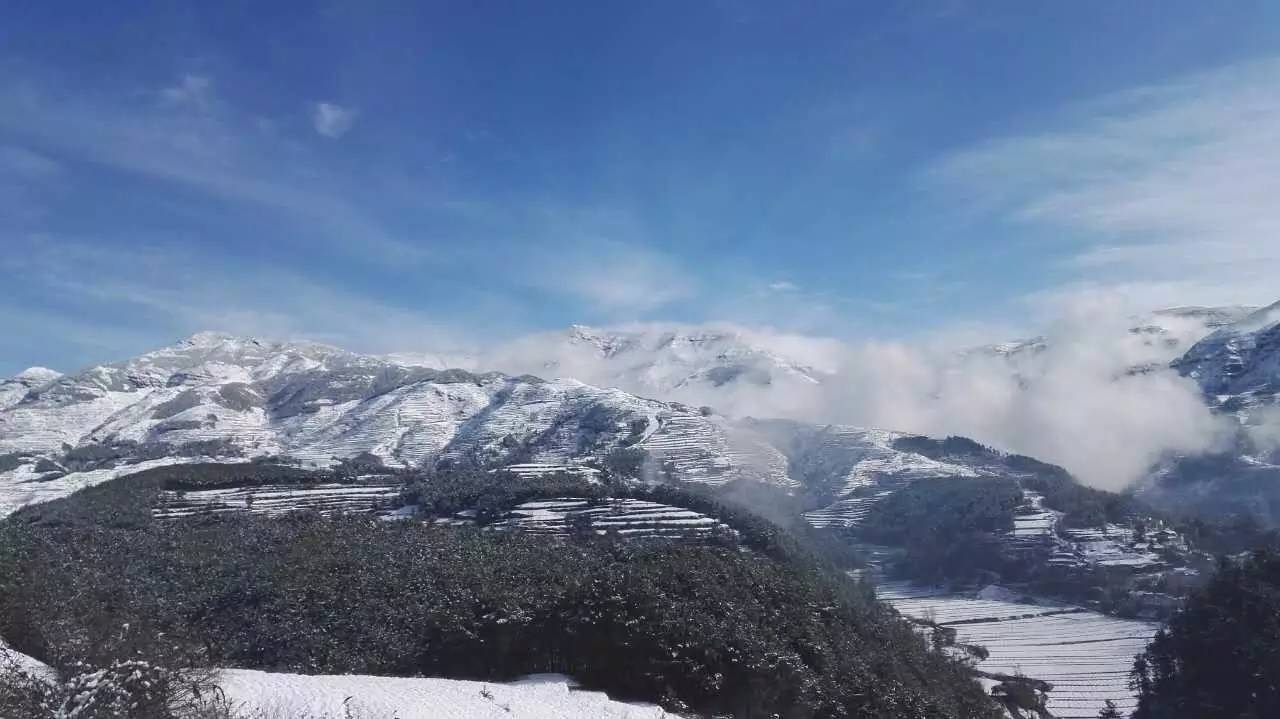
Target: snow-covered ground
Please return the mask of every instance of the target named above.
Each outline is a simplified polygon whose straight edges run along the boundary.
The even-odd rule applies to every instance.
[[[47,665],[34,658],[12,649],[0,638],[0,671],[15,669],[37,676],[53,676],[53,670]]]
[[[261,716],[265,719],[417,719],[481,719],[487,717],[507,719],[659,719],[672,716],[656,706],[615,702],[602,693],[577,689],[570,678],[559,675],[537,675],[509,683],[501,683],[431,678],[404,678],[355,675],[302,675],[230,669],[222,671],[218,682],[232,704],[250,718]]]
[[[661,719],[674,716],[654,705],[612,701],[605,693],[580,690],[571,678],[560,675],[535,675],[509,683],[430,678],[408,678],[359,675],[302,675],[239,669],[218,670],[215,681],[237,716],[246,719],[465,719],[491,717],[507,719]],[[48,665],[11,649],[0,640],[0,671],[11,666],[38,676],[47,675],[56,679]]]
[[[1002,599],[1002,593],[988,590],[977,596],[950,594],[901,582],[885,582],[877,588],[878,596],[909,616],[932,620],[956,630],[958,643],[983,645],[991,654],[976,668],[990,674],[1023,675],[1052,683],[1048,708],[1059,719],[1094,719],[1109,698],[1127,715],[1137,702],[1128,686],[1128,675],[1136,655],[1142,651],[1158,629],[1158,624],[1120,619],[1077,608],[1048,602],[1026,603]]]

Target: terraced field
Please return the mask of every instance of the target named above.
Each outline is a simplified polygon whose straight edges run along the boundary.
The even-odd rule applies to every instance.
[[[1059,515],[1043,506],[1043,495],[1024,489],[1022,503],[1015,511],[1013,528],[1005,536],[1006,545],[1014,549],[1023,550],[1045,549],[1057,543],[1055,535]]]
[[[871,495],[863,496],[840,500],[826,507],[805,513],[804,518],[813,526],[817,528],[847,528],[859,526],[867,515],[873,505],[891,494],[893,490],[883,490]]]
[[[540,463],[523,463],[507,465],[494,472],[500,471],[510,473],[520,479],[528,479],[563,473],[590,480],[597,479],[600,474],[600,470],[587,466]]]
[[[1124,714],[1131,712],[1137,703],[1127,684],[1135,654],[1140,653],[1158,629],[1156,624],[1120,619],[1069,606],[1038,602],[1034,604],[944,593],[903,583],[891,582],[879,585],[877,594],[909,617],[926,618],[956,629],[958,642],[982,645],[991,653],[977,668],[989,674],[1022,675],[1052,683],[1048,708],[1059,719],[1093,719],[1110,698]]]
[[[402,484],[399,480],[387,477],[371,477],[352,483],[342,483],[265,485],[186,491],[165,491],[151,515],[158,519],[175,519],[197,515],[237,512],[246,512],[271,516],[297,511],[312,511],[324,514],[340,512],[352,513],[387,512],[396,504]]]
[[[1135,546],[1135,538],[1132,528],[1109,523],[1105,528],[1071,529],[1064,532],[1075,552],[1085,563],[1101,566],[1124,566],[1136,568],[1145,568],[1160,564],[1162,560],[1158,555],[1143,546]]]
[[[737,479],[751,479],[786,487],[796,485],[788,473],[787,459],[773,446],[747,429],[726,427],[718,418],[691,414],[667,414],[661,418],[661,427],[637,445],[650,452],[655,459],[670,466],[683,481],[714,485],[722,484]]]
[[[575,531],[589,529],[601,534],[612,532],[633,539],[650,539],[654,538],[695,540],[705,538],[717,532],[734,533],[728,526],[711,517],[692,510],[648,501],[633,499],[590,500],[570,497],[525,502],[513,508],[508,517],[486,526],[499,530],[517,530],[539,535],[566,536]],[[474,512],[463,511],[454,518],[439,521],[448,524],[472,524]]]

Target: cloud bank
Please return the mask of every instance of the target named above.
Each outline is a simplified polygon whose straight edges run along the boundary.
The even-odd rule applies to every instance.
[[[780,417],[809,422],[849,424],[940,436],[963,435],[1000,448],[1063,465],[1088,484],[1118,491],[1146,475],[1151,466],[1171,453],[1193,454],[1225,446],[1233,431],[1230,423],[1210,413],[1195,382],[1181,377],[1166,364],[1210,330],[1196,320],[1178,316],[1140,317],[1111,313],[1114,306],[1100,300],[1082,303],[1056,318],[1037,340],[960,348],[950,334],[919,342],[849,342],[727,325],[647,325],[620,329],[660,338],[665,332],[733,334],[738,342],[776,358],[770,383],[762,384],[745,377],[719,386],[707,381],[679,382],[698,361],[682,364],[656,341],[652,350],[601,354],[567,340],[564,332],[533,335],[480,355],[474,364],[511,371],[566,377],[695,405],[709,405],[730,416]],[[808,369],[803,375],[775,369],[787,365]]]

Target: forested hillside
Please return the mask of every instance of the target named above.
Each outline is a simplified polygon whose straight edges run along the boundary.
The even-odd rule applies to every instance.
[[[931,649],[908,625],[860,585],[823,567],[802,545],[776,526],[769,540],[762,521],[728,518],[744,538],[704,542],[635,541],[590,531],[560,539],[416,521],[384,521],[372,515],[298,513],[271,518],[247,512],[193,516],[175,520],[153,518],[147,506],[169,485],[204,486],[256,480],[317,481],[286,469],[244,467],[191,472],[178,468],[114,481],[16,514],[0,525],[0,633],[16,648],[60,667],[140,656],[171,666],[230,666],[311,673],[358,673],[500,679],[538,672],[563,672],[618,697],[658,701],[673,709],[741,716],[992,717],[992,705],[964,666]]]

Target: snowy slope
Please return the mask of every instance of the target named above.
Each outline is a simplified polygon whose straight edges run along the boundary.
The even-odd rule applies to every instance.
[[[1273,405],[1280,394],[1280,301],[1270,306],[1251,313],[1239,321],[1224,325],[1194,345],[1181,357],[1172,364],[1176,370],[1196,381],[1214,405],[1226,411],[1247,414],[1251,408]]]
[[[56,371],[40,367],[32,367],[9,379],[0,380],[0,410],[7,408],[19,402],[31,391],[58,379],[61,375]]]
[[[486,717],[509,719],[659,719],[670,716],[657,706],[612,701],[604,693],[579,690],[570,678],[558,675],[539,675],[508,683],[426,678],[406,678],[353,675],[301,675],[234,669],[220,671],[218,682],[232,705],[250,717],[261,711],[264,715],[308,719],[338,719],[349,716],[365,719],[478,719]]]
[[[24,503],[52,498],[88,484],[109,479],[139,461],[179,461],[186,458],[227,461],[274,454],[321,466],[368,452],[390,466],[419,466],[442,462],[493,465],[522,461],[555,464],[604,455],[621,446],[640,446],[680,478],[717,483],[743,478],[788,484],[786,460],[780,453],[726,419],[687,406],[644,399],[616,389],[603,389],[574,380],[545,381],[534,377],[411,367],[318,344],[272,342],[204,332],[177,344],[123,362],[95,367],[30,388],[18,402],[0,411],[0,504],[9,510]]]

